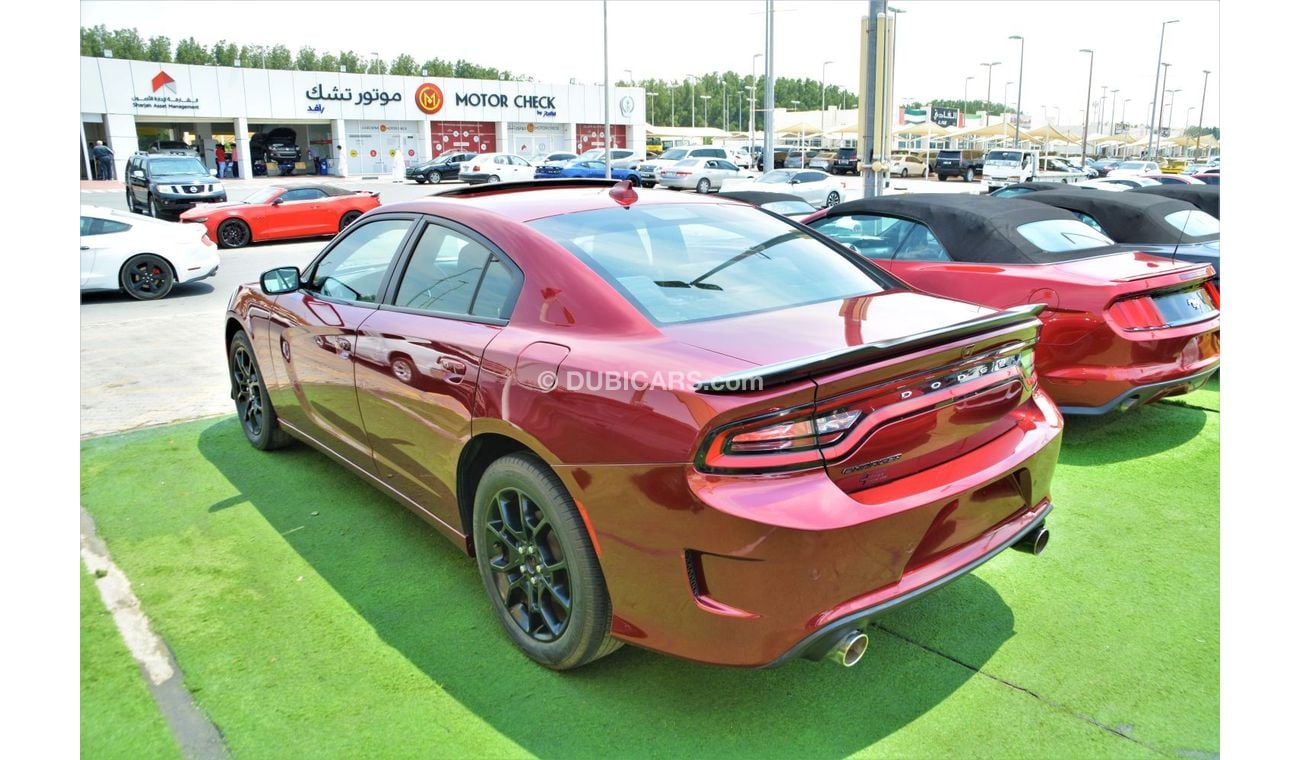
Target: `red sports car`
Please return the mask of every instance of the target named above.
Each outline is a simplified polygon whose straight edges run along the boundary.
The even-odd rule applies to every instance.
[[[1121,246],[1066,210],[1024,199],[964,195],[912,194],[851,201],[807,217],[804,223],[866,256],[921,291],[998,308],[1037,303],[1046,305],[1037,360],[1043,386],[1065,413],[1101,414],[1192,391],[1204,384],[1219,366],[1219,293],[1212,283],[1214,267],[1146,253],[1135,246]]]
[[[223,248],[239,248],[254,242],[293,238],[335,235],[367,211],[380,205],[379,193],[369,191],[353,191],[322,184],[285,186],[274,185],[261,188],[241,202],[214,204],[201,204],[181,214],[180,221],[205,224],[211,237]]]
[[[234,294],[225,330],[233,399],[247,439],[262,450],[300,439],[323,451],[405,505],[475,557],[491,608],[512,641],[535,661],[557,670],[578,667],[626,643],[697,661],[759,667],[802,656],[854,664],[864,653],[866,620],[961,576],[1008,547],[1041,552],[1063,420],[1035,380],[1036,306],[995,310],[923,294],[804,227],[748,205],[709,197],[635,191],[625,181],[559,180],[545,183],[483,185],[377,209],[350,226],[307,267],[274,269]]]

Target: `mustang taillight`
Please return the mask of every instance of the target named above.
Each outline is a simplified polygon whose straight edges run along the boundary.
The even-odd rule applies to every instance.
[[[1216,286],[1211,282],[1206,281],[1203,286],[1203,290],[1211,297],[1213,306],[1217,309],[1221,309],[1220,300],[1220,294]]]
[[[1150,329],[1160,327],[1165,324],[1165,319],[1150,296],[1142,296],[1135,298],[1123,299],[1115,302],[1110,308],[1110,313],[1116,323],[1121,329],[1128,330]]]

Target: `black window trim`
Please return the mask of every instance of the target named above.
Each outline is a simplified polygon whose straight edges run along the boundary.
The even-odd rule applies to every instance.
[[[522,269],[498,246],[480,233],[462,224],[446,218],[427,214],[417,214],[417,222],[412,229],[413,234],[404,241],[402,252],[396,259],[396,267],[389,270],[381,287],[381,294],[377,308],[381,310],[491,325],[504,326],[508,324],[521,292],[524,280]],[[505,267],[511,278],[511,292],[504,305],[503,311],[507,316],[503,318],[483,317],[467,313],[451,312],[397,306],[397,297],[400,284],[423,232],[430,226],[442,227],[483,246],[490,254],[489,263],[493,257]],[[488,270],[486,263],[470,303],[471,310]]]
[[[377,289],[376,302],[356,301],[326,295],[304,287],[301,292],[307,293],[318,300],[345,305],[377,310],[382,306],[394,278],[395,264],[404,260],[413,242],[413,232],[419,228],[420,215],[415,213],[390,213],[375,216],[351,225],[341,234],[337,235],[308,266],[303,272],[302,283],[311,283],[321,261],[338,245],[359,230],[377,222],[403,220],[411,222],[406,233],[397,248],[397,253],[390,261]]]

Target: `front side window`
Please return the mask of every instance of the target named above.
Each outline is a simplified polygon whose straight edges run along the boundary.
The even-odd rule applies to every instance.
[[[881,260],[893,259],[896,252],[914,229],[922,226],[910,221],[886,216],[864,215],[845,215],[821,218],[810,225],[820,232],[848,246],[865,257]]]
[[[325,194],[318,189],[312,188],[294,188],[286,191],[280,198],[286,202],[295,201],[314,200],[324,197]]]
[[[1046,252],[1057,253],[1090,249],[1115,245],[1114,241],[1102,233],[1075,219],[1056,219],[1031,222],[1016,227],[1016,232],[1034,245]]]
[[[398,251],[412,223],[408,220],[389,219],[376,221],[348,228],[343,237],[316,265],[306,290],[327,297],[362,303],[374,303],[378,301],[379,291],[385,273]]]
[[[617,289],[647,317],[660,325],[722,318],[874,293],[883,290],[886,284],[846,254],[814,238],[798,226],[743,205],[651,205],[581,212],[535,220],[528,225],[560,244]]]

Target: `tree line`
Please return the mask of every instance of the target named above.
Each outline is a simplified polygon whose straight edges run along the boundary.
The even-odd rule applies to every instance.
[[[118,59],[199,65],[240,66],[279,70],[361,73],[519,81],[535,81],[533,77],[468,61],[449,61],[434,57],[421,60],[405,52],[389,62],[378,58],[364,58],[354,51],[320,52],[309,46],[293,51],[286,46],[241,45],[223,40],[207,47],[190,36],[173,44],[167,36],[142,37],[136,29],[112,29],[101,25],[81,28],[81,56],[102,57],[107,49]],[[657,79],[617,81],[618,86],[640,86],[647,91],[648,122],[657,126],[692,126],[692,96],[695,104],[695,126],[724,127],[735,132],[749,129],[749,87],[755,86],[755,129],[764,129],[763,105],[765,78],[729,71],[705,74],[682,81]],[[774,84],[776,107],[802,111],[821,110],[823,94],[819,80],[777,77]],[[825,88],[825,104],[851,109],[857,108],[857,94],[830,83]]]

